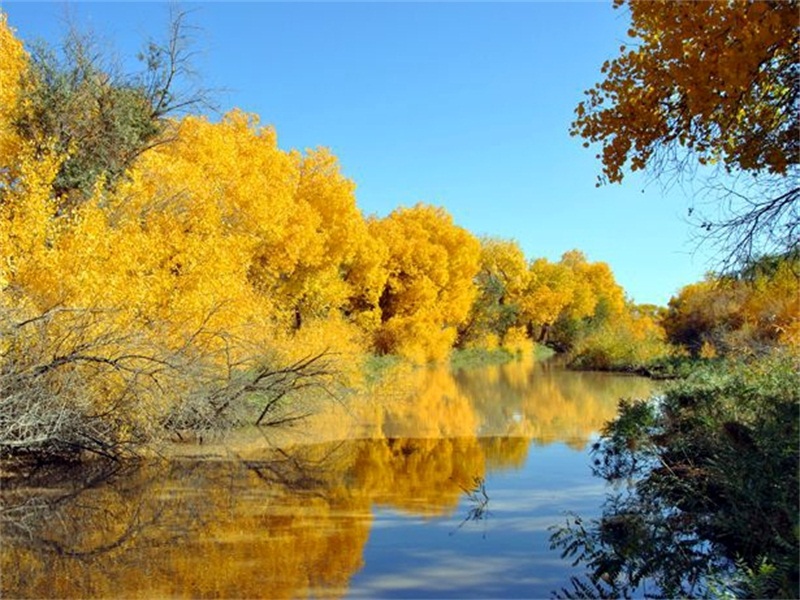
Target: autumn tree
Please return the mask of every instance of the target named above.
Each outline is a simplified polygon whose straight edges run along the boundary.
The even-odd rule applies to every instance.
[[[144,154],[114,192],[96,186],[92,196],[61,218],[49,211],[50,185],[58,170],[46,160],[22,154],[21,178],[3,197],[3,253],[10,265],[5,274],[9,309],[0,311],[3,344],[0,365],[0,392],[5,408],[0,424],[0,449],[65,453],[86,450],[113,456],[136,451],[140,444],[179,429],[216,430],[242,421],[255,406],[246,399],[255,396],[270,410],[290,391],[313,388],[336,375],[336,368],[325,361],[321,350],[281,337],[281,298],[270,299],[251,283],[250,268],[255,255],[267,244],[290,240],[286,227],[294,222],[261,219],[261,214],[291,214],[296,170],[290,155],[277,149],[270,131],[254,130],[248,116],[235,113],[217,126],[191,117],[176,125],[175,141]],[[249,165],[258,165],[256,180],[239,177],[236,149],[251,151]],[[197,150],[215,165],[217,185],[209,185]],[[275,267],[282,268],[285,255],[277,255]],[[291,353],[304,352],[302,360]]]
[[[0,69],[0,155],[4,167],[0,173],[3,177],[2,184],[6,188],[12,180],[9,176],[14,177],[8,172],[9,166],[9,158],[16,154],[16,147],[21,141],[15,127],[15,121],[19,113],[20,98],[24,92],[23,80],[28,70],[28,58],[22,43],[15,36],[8,24],[6,14],[0,11],[0,54],[3,58],[3,63]]]
[[[498,344],[509,329],[517,323],[529,277],[528,266],[524,253],[516,241],[493,238],[481,238],[480,269],[475,279],[478,292],[468,319],[459,329],[459,344],[463,346],[472,343],[485,346],[494,346]]]
[[[630,15],[629,43],[620,47],[620,56],[603,64],[604,80],[586,92],[587,98],[578,105],[571,133],[585,138],[585,145],[601,143],[602,182],[622,182],[626,166],[635,171],[649,167],[656,176],[694,175],[693,165],[717,165],[722,171],[722,184],[708,182],[718,214],[701,214],[699,222],[706,236],[721,244],[728,264],[765,252],[783,251],[797,246],[800,226],[798,168],[800,149],[797,127],[800,116],[800,23],[797,0],[684,2],[631,0],[614,0],[615,9],[627,5]]]
[[[383,239],[374,235],[368,220],[367,225],[367,235],[361,238],[352,262],[342,274],[348,286],[350,295],[343,307],[343,314],[372,340],[380,327],[382,318],[380,302],[389,274],[387,269],[389,249]]]
[[[583,368],[625,370],[641,368],[650,362],[669,353],[655,307],[640,307],[627,300],[623,289],[616,281],[609,265],[603,262],[590,262],[581,251],[572,250],[563,254],[559,262],[553,263],[542,257],[530,262],[528,283],[520,304],[518,322],[532,339],[567,353],[571,365]]]
[[[377,291],[378,286],[372,280],[362,250],[370,246],[371,242],[366,223],[356,204],[355,195],[355,183],[341,174],[337,159],[327,149],[321,148],[304,153],[293,152],[292,157],[296,162],[299,179],[294,195],[295,206],[308,206],[312,212],[316,228],[313,243],[298,258],[298,266],[284,284],[287,301],[293,306],[296,328],[309,318],[324,318],[338,311],[348,311],[351,315],[358,310],[349,303],[358,295]]]
[[[609,323],[616,324],[625,311],[625,299],[623,290],[616,281],[608,264],[603,262],[589,262],[584,254],[576,249],[563,254],[559,264],[564,269],[569,271],[571,283],[571,296],[554,323],[550,332],[549,342],[555,347],[562,350],[569,350],[581,339],[592,331]]]
[[[624,291],[616,282],[609,266],[603,262],[589,262],[584,254],[576,249],[563,254],[558,263],[552,263],[543,258],[532,261],[529,268],[529,279],[522,303],[521,322],[528,330],[529,334],[542,343],[552,343],[563,349],[570,347],[583,328],[590,324],[608,320],[621,314],[625,306]]]
[[[569,267],[561,263],[553,263],[544,258],[540,258],[531,262],[529,269],[529,276],[525,294],[522,301],[521,323],[527,328],[531,336],[540,342],[546,343],[550,329],[573,298],[575,283],[573,273]]]
[[[74,454],[89,451],[114,457],[137,452],[141,445],[178,428],[213,429],[234,425],[255,406],[246,399],[255,396],[270,409],[292,390],[321,388],[337,377],[338,368],[325,360],[324,346],[333,336],[290,337],[283,326],[294,309],[284,284],[297,270],[300,256],[322,257],[329,252],[336,269],[354,253],[338,249],[334,239],[358,240],[342,223],[366,230],[347,195],[332,210],[343,213],[329,222],[321,211],[336,194],[297,194],[302,178],[296,158],[277,147],[275,133],[244,113],[234,112],[215,125],[197,116],[163,122],[170,144],[157,144],[140,154],[113,186],[105,185],[110,173],[104,172],[67,208],[57,184],[71,155],[58,136],[41,131],[30,137],[19,125],[41,80],[29,76],[31,61],[2,16],[0,42],[5,59],[0,64],[4,101],[0,107],[0,306],[0,394],[4,409],[0,418],[0,452]],[[76,110],[92,115],[93,96],[78,96]],[[333,168],[319,170],[335,189],[344,189]],[[92,136],[85,140],[87,156],[104,144]],[[348,294],[339,293],[336,302],[345,302]],[[268,253],[266,266],[259,259]]]
[[[20,261],[40,259],[52,230],[50,184],[63,159],[49,148],[43,148],[20,135],[17,123],[24,113],[23,99],[28,92],[30,64],[29,55],[8,24],[6,15],[0,11],[0,49],[3,59],[0,63],[0,224],[0,292],[3,306],[19,300],[10,298],[9,287],[20,267]]]
[[[616,281],[609,265],[604,262],[598,262],[590,263],[582,252],[575,249],[562,255],[561,264],[570,268],[574,274],[575,284],[573,299],[567,307],[567,317],[579,319],[595,316],[605,318],[619,314],[624,309],[624,291]]]
[[[746,266],[737,273],[723,276],[710,274],[702,281],[685,286],[670,302],[663,323],[671,342],[682,347],[693,356],[711,357],[717,355],[758,353],[775,345],[800,346],[800,270],[797,258],[783,256],[759,260]]]
[[[380,297],[381,325],[376,334],[376,348],[382,353],[397,353],[419,362],[440,359],[447,355],[456,340],[458,326],[467,318],[476,293],[474,278],[479,268],[480,244],[470,233],[454,224],[450,215],[440,208],[419,204],[413,207],[397,209],[385,218],[369,223],[373,235],[384,241],[389,252],[386,268],[388,276]]]

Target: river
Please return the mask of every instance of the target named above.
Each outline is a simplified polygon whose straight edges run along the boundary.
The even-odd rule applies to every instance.
[[[290,430],[248,429],[224,439],[166,447],[163,459],[123,465],[99,464],[31,470],[23,480],[6,479],[1,491],[0,597],[247,598],[540,598],[566,585],[573,568],[549,547],[549,527],[563,523],[567,510],[589,516],[598,514],[605,491],[603,482],[591,476],[589,449],[603,423],[614,415],[618,398],[647,396],[654,390],[651,381],[631,376],[566,371],[553,362],[524,361],[461,370],[396,368],[368,393],[331,405]]]

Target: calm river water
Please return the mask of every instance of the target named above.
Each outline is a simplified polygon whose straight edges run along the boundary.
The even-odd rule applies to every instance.
[[[618,397],[644,397],[652,391],[652,382],[635,377],[563,371],[554,363],[522,362],[457,371],[401,368],[390,374],[374,392],[332,407],[292,431],[246,431],[212,444],[178,446],[168,450],[169,459],[122,467],[95,466],[29,474],[23,485],[5,483],[0,510],[0,597],[251,598],[340,597],[363,598],[540,598],[567,584],[572,567],[549,548],[549,527],[563,522],[566,511],[597,515],[604,493],[603,483],[590,475],[588,448],[598,429],[614,414]]]

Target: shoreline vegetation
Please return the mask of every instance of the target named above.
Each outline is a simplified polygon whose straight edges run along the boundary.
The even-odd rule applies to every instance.
[[[571,514],[564,524],[551,528],[551,547],[587,569],[584,576],[574,578],[556,594],[563,598],[618,598],[654,592],[658,597],[713,598],[795,598],[800,590],[798,518],[800,448],[800,357],[796,350],[780,349],[757,358],[716,360],[693,368],[691,373],[667,385],[659,398],[621,400],[617,417],[608,423],[592,451],[594,475],[611,484],[599,518],[589,519]]]

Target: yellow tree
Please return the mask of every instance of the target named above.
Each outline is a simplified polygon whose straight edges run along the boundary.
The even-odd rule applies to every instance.
[[[669,303],[669,309],[663,321],[670,340],[684,347],[695,356],[709,356],[734,352],[743,353],[759,351],[764,347],[778,344],[796,346],[800,343],[800,280],[797,268],[797,260],[784,258],[775,260],[763,260],[744,271],[737,277],[709,275],[703,281],[685,286]]]
[[[22,93],[23,79],[28,67],[28,57],[21,42],[15,36],[8,24],[6,14],[0,11],[0,92],[0,166],[0,220],[0,292],[6,292],[13,272],[18,268],[17,262],[21,257],[14,247],[21,244],[27,246],[26,250],[32,250],[30,245],[34,241],[23,242],[20,236],[25,237],[30,228],[29,224],[20,224],[21,219],[37,219],[36,215],[31,213],[29,208],[23,205],[24,197],[21,188],[38,187],[30,178],[35,175],[30,172],[34,158],[30,152],[24,157],[21,146],[22,142],[14,125],[20,111],[19,100]],[[38,224],[39,236],[43,235],[44,221]]]
[[[568,318],[578,320],[590,317],[594,314],[599,299],[598,290],[592,283],[590,276],[593,266],[588,263],[585,254],[578,250],[571,250],[562,255],[560,264],[571,271],[574,284],[572,297],[570,301],[564,308],[563,315]]]
[[[385,284],[385,248],[371,235],[355,203],[354,184],[342,175],[335,157],[323,149],[302,153],[281,151],[273,129],[260,126],[255,117],[235,110],[218,123],[191,116],[176,125],[175,140],[144,155],[125,190],[124,210],[133,215],[145,212],[154,223],[166,218],[162,231],[166,244],[151,252],[164,285],[162,298],[169,298],[173,285],[181,299],[165,301],[164,306],[181,306],[198,316],[214,309],[213,324],[226,331],[253,326],[253,333],[246,335],[285,349],[290,355],[315,353],[326,347],[348,353],[361,343],[362,332],[371,333],[379,320],[378,300]],[[183,243],[189,244],[191,261],[183,260]],[[134,226],[143,220],[127,219]],[[145,204],[134,207],[137,198]]]
[[[151,282],[151,310],[180,311],[181,319],[168,319],[174,323],[195,324],[205,322],[205,327],[235,335],[261,346],[261,351],[280,352],[293,361],[329,347],[350,352],[359,342],[357,329],[342,321],[339,313],[352,295],[351,284],[344,281],[343,273],[358,262],[361,243],[368,231],[355,205],[352,183],[341,175],[335,158],[322,149],[304,155],[280,150],[274,129],[260,126],[257,117],[234,110],[217,123],[193,116],[175,124],[174,141],[157,147],[142,157],[127,184],[120,186],[118,209],[130,229],[124,238],[136,248],[154,247],[136,261],[138,272],[149,275],[138,279]],[[304,325],[309,326],[299,339],[291,336]]]
[[[800,260],[796,259],[780,260],[757,273],[750,283],[751,287],[743,307],[745,321],[751,324],[756,329],[759,341],[769,343],[778,343],[800,348]]]
[[[541,258],[533,261],[529,268],[529,282],[522,303],[521,321],[539,341],[545,342],[550,328],[556,321],[563,311],[572,301],[575,291],[575,283],[574,274],[569,267],[561,263],[551,263],[547,259]]]
[[[353,260],[344,273],[344,278],[348,286],[350,295],[343,309],[344,315],[364,332],[372,340],[381,325],[381,316],[380,299],[385,288],[389,273],[387,269],[389,254],[389,249],[382,238],[373,235],[374,227],[371,220],[367,220],[367,235],[362,237]]]
[[[564,254],[561,262],[571,268],[575,274],[576,285],[575,294],[568,315],[574,318],[584,318],[593,316],[606,318],[621,314],[625,307],[624,290],[618,285],[608,264],[604,262],[589,263],[584,254],[577,250],[573,250]]]
[[[635,368],[667,353],[663,331],[651,314],[626,301],[624,291],[616,281],[608,264],[603,262],[589,262],[584,254],[576,249],[563,254],[559,263],[550,263],[544,259],[538,259],[531,264],[531,280],[523,314],[530,334],[538,336],[538,340],[570,352],[570,358],[573,364],[591,368]]]
[[[12,157],[18,152],[17,147],[19,140],[14,123],[19,113],[19,101],[23,86],[23,80],[28,67],[28,57],[21,42],[17,39],[8,24],[6,14],[0,11],[0,55],[3,59],[0,63],[0,155],[4,167],[8,168],[12,163]],[[4,169],[0,173],[4,179],[3,184],[8,184],[8,177],[14,177]]]
[[[624,291],[616,282],[609,266],[603,262],[590,263],[582,252],[575,250],[563,254],[560,264],[571,271],[574,286],[571,300],[564,308],[558,320],[554,333],[554,341],[564,349],[573,347],[577,341],[595,328],[618,322],[625,309]]]
[[[521,308],[522,299],[529,280],[528,263],[517,241],[486,237],[481,239],[480,268],[475,280],[478,292],[468,319],[461,327],[459,333],[459,345],[474,344],[487,347],[497,346],[508,330],[516,324]]]
[[[359,341],[356,327],[337,318],[357,295],[377,300],[382,281],[381,252],[366,258],[365,248],[376,248],[355,205],[353,185],[339,174],[335,159],[322,150],[303,156],[279,150],[274,130],[260,127],[256,118],[235,110],[216,124],[196,116],[165,123],[165,137],[125,171],[92,172],[92,185],[80,187],[80,202],[63,201],[73,188],[57,182],[72,151],[44,129],[22,127],[25,122],[49,123],[46,103],[37,105],[25,86],[43,86],[41,79],[26,76],[29,59],[2,17],[0,24],[2,103],[0,107],[0,318],[0,385],[9,399],[7,424],[1,443],[21,448],[27,443],[64,445],[70,452],[89,439],[93,451],[114,455],[162,432],[160,425],[199,426],[226,421],[226,408],[254,388],[270,391],[269,377],[277,364],[290,365],[284,372],[314,384],[330,376],[334,368],[313,358],[333,342],[339,350],[341,339],[351,352]],[[326,325],[293,337],[289,332],[303,309],[312,317],[334,316]],[[105,140],[85,139],[84,157],[103,154]],[[76,95],[76,114],[92,115],[92,96]]]
[[[53,219],[55,203],[51,193],[52,182],[67,156],[56,151],[50,138],[39,136],[27,139],[21,135],[17,124],[31,109],[27,96],[32,84],[29,74],[29,57],[9,26],[6,15],[0,11],[0,127],[0,308],[13,308],[21,310],[47,309],[55,303],[51,298],[42,303],[27,295],[30,287],[46,292],[59,279],[51,267],[53,253],[52,247],[64,226]]]
[[[235,111],[216,124],[192,116],[172,125],[172,141],[144,154],[115,194],[105,201],[104,211],[114,234],[107,237],[111,264],[118,265],[119,280],[107,292],[125,296],[152,320],[173,323],[176,335],[184,335],[213,315],[207,326],[234,333],[248,320],[262,318],[266,305],[262,303],[255,311],[250,269],[255,254],[265,245],[287,242],[289,223],[293,220],[292,196],[297,173],[289,157],[278,149],[273,130],[259,128],[255,118]],[[292,265],[291,257],[276,253],[275,263]]]
[[[586,92],[587,98],[578,105],[571,132],[589,142],[601,143],[602,181],[621,182],[627,164],[633,171],[651,167],[659,174],[687,168],[686,156],[701,164],[721,164],[728,173],[741,171],[755,175],[737,192],[751,197],[739,203],[736,194],[727,193],[719,199],[731,207],[719,217],[700,219],[704,229],[722,243],[732,258],[749,258],[762,244],[766,250],[787,249],[797,244],[800,152],[796,127],[800,116],[800,81],[797,75],[797,57],[800,52],[800,22],[797,0],[760,1],[718,0],[706,2],[676,2],[669,0],[613,0],[616,8],[627,5],[631,15],[630,44],[621,46],[619,56],[603,65],[604,80]]]
[[[743,324],[741,310],[745,299],[743,294],[744,290],[732,280],[720,280],[709,274],[705,280],[683,287],[676,297],[670,299],[668,312],[663,321],[668,337],[672,343],[682,346],[694,356],[710,357],[727,352],[730,333],[739,330]]]
[[[384,219],[371,221],[370,225],[372,233],[384,242],[389,252],[386,268],[388,276],[379,300],[382,324],[376,335],[376,348],[383,353],[396,352],[418,362],[441,359],[447,355],[456,339],[458,326],[467,318],[476,293],[474,278],[479,268],[480,244],[470,233],[454,224],[450,215],[443,209],[420,204],[414,207],[397,209]]]
[[[1,206],[6,286],[16,308],[31,307],[27,315],[0,315],[0,329],[13,333],[13,353],[3,348],[5,372],[28,374],[34,379],[19,408],[24,411],[31,393],[46,399],[56,415],[61,410],[84,415],[87,426],[109,414],[115,424],[104,424],[104,444],[127,446],[133,439],[143,439],[177,413],[194,419],[209,409],[218,423],[227,401],[239,397],[239,382],[276,364],[297,364],[294,349],[305,354],[321,351],[278,335],[294,307],[283,283],[297,272],[303,254],[322,256],[317,232],[322,219],[309,203],[296,200],[299,177],[296,161],[277,147],[274,133],[243,113],[232,113],[216,125],[193,116],[171,126],[170,141],[143,155],[112,192],[99,181],[90,196],[62,216],[56,211],[51,187],[58,170],[60,155],[38,153],[23,145],[18,157],[17,179],[4,191]],[[259,276],[272,277],[273,287],[263,288]]]
[[[357,207],[355,197],[355,183],[341,175],[337,159],[326,149],[317,149],[304,155],[293,151],[292,156],[297,165],[299,180],[294,196],[295,205],[309,207],[313,214],[316,230],[312,246],[308,246],[305,253],[297,257],[297,266],[290,277],[284,277],[281,283],[282,294],[294,309],[296,326],[300,326],[305,319],[323,318],[337,311],[346,309],[351,298],[363,291],[363,286],[369,286],[368,281],[359,282],[357,272],[369,279],[368,275],[358,268],[364,264],[362,249],[370,243],[367,225]]]
[[[571,346],[581,330],[591,323],[595,324],[618,317],[625,309],[624,291],[616,282],[609,266],[603,262],[589,263],[582,251],[572,250],[563,254],[559,263],[551,263],[545,259],[537,259],[530,264],[530,279],[523,304],[522,321],[532,335],[536,335],[539,341],[546,342],[553,331],[553,326],[558,322],[557,343],[565,348]]]
[[[629,304],[625,310],[611,318],[599,320],[574,340],[570,353],[570,365],[584,368],[606,370],[635,370],[646,367],[655,360],[669,355],[671,351],[665,340],[665,332],[648,310]]]

